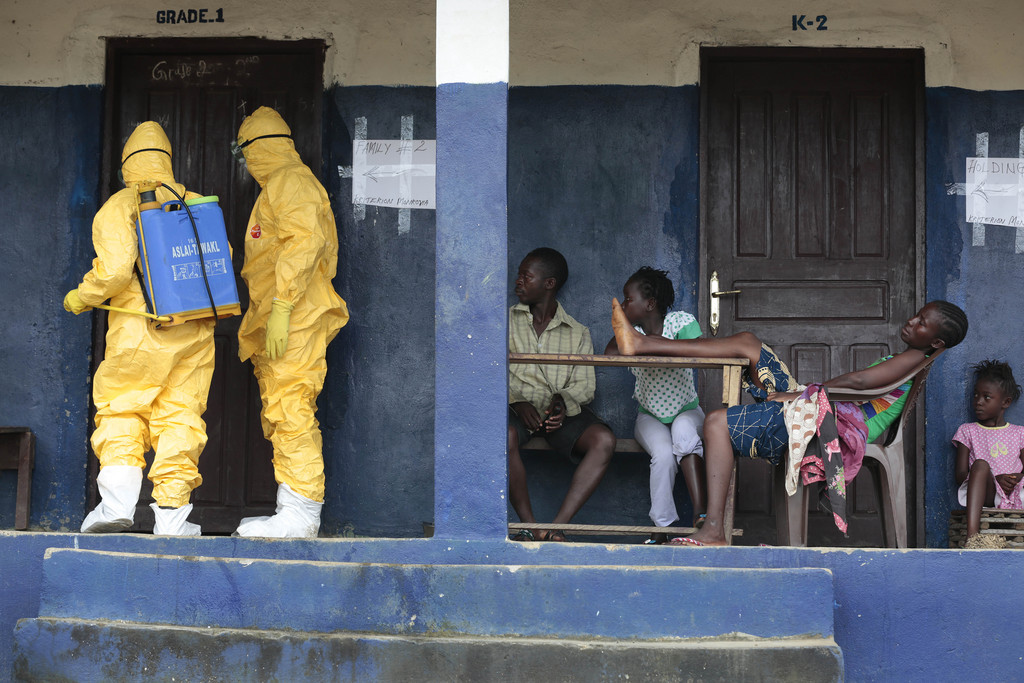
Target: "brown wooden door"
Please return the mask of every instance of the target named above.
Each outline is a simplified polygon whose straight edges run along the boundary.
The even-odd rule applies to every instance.
[[[244,260],[244,233],[259,187],[245,169],[233,160],[229,149],[243,118],[263,104],[278,109],[292,129],[297,149],[305,162],[318,172],[321,164],[321,111],[324,44],[320,41],[277,42],[248,39],[218,40],[113,40],[108,47],[107,106],[104,171],[109,194],[117,190],[117,167],[125,140],[139,122],[151,120],[161,123],[172,143],[174,176],[190,190],[219,197],[233,253],[233,263],[243,310],[248,306],[247,290],[239,274]],[[209,440],[198,465],[204,482],[192,495],[195,510],[189,519],[202,525],[203,533],[231,533],[242,516],[273,513],[276,491],[271,462],[272,449],[263,436],[259,421],[260,398],[250,362],[238,362],[237,333],[241,317],[220,320],[215,331],[216,365],[205,418]],[[151,485],[146,480],[136,517],[136,530],[152,530]],[[95,459],[90,459],[94,476],[97,466]],[[93,357],[102,358],[102,346]]]
[[[912,50],[704,50],[702,69],[702,321],[708,322],[708,281],[717,271],[721,290],[741,290],[740,294],[721,298],[721,336],[748,329],[766,341],[786,361],[800,382],[820,381],[867,365],[887,353],[900,350],[899,327],[917,308],[922,275],[917,247],[921,153],[919,120],[920,54]],[[817,511],[817,496],[812,494],[808,541],[813,545],[882,545],[882,529],[871,472],[859,475],[848,491],[849,538],[843,538],[827,514]],[[771,468],[765,463],[739,458],[736,525],[745,529],[744,543],[775,543]],[[908,462],[908,482],[914,486],[915,461]]]

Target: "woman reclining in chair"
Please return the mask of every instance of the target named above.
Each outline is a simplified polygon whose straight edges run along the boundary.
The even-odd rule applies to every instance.
[[[778,466],[790,448],[791,434],[787,424],[816,424],[823,452],[816,480],[826,480],[837,524],[845,533],[845,508],[845,485],[859,469],[866,444],[886,430],[901,414],[910,382],[871,403],[837,401],[834,416],[827,399],[827,389],[869,390],[887,386],[906,375],[932,353],[961,343],[969,325],[964,311],[947,301],[930,302],[902,326],[899,336],[908,349],[881,359],[867,368],[844,374],[798,392],[798,385],[782,361],[752,333],[745,332],[720,339],[675,340],[638,334],[630,325],[617,300],[613,299],[612,325],[619,351],[622,355],[659,355],[683,357],[745,357],[751,362],[744,372],[743,386],[759,402],[709,412],[704,423],[704,445],[708,498],[707,517],[703,526],[690,537],[673,539],[672,545],[729,545],[723,529],[724,508],[735,456],[763,458]],[[843,469],[843,461],[851,463],[849,474]]]

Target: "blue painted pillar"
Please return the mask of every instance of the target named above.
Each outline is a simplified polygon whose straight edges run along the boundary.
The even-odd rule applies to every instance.
[[[506,533],[507,463],[507,232],[506,163],[508,76],[508,0],[437,0],[437,40],[436,301],[435,466],[435,537],[458,539],[503,537]]]

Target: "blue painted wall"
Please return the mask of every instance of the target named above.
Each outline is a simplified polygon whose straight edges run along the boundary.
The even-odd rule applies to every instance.
[[[596,352],[601,353],[612,336],[610,317],[612,296],[620,298],[626,278],[644,264],[667,270],[676,288],[676,309],[696,314],[699,258],[698,169],[699,94],[698,87],[556,86],[511,88],[509,100],[509,241],[508,265],[513,276],[525,254],[537,246],[553,246],[566,256],[571,274],[559,297],[569,314],[590,328]],[[618,454],[597,491],[575,520],[581,523],[649,524],[648,456],[640,454]],[[627,368],[597,369],[597,395],[592,405],[620,438],[632,438],[636,407],[632,397],[634,379]],[[574,466],[548,454],[528,453],[525,458],[534,510],[540,520],[553,517],[567,488]],[[681,477],[676,486],[677,509],[687,523],[692,512]],[[516,303],[509,284],[507,305]]]
[[[398,138],[401,115],[413,115],[415,137],[436,137],[434,88],[335,87],[325,92],[325,181],[336,207],[341,249],[338,287],[353,308],[353,320],[329,350],[330,373],[320,402],[329,486],[324,515],[324,531],[338,534],[350,523],[358,534],[415,536],[434,515],[434,309],[435,213],[413,210],[409,233],[399,234],[397,210],[368,207],[363,221],[352,217],[350,180],[339,177],[336,167],[350,165],[355,117],[367,117],[369,138]],[[565,252],[572,275],[561,297],[568,310],[591,329],[598,351],[611,335],[607,303],[634,269],[644,263],[667,269],[677,286],[678,306],[696,310],[698,239],[698,88],[594,87],[511,88],[508,95],[508,267],[514,272],[526,251],[544,243]],[[63,313],[61,300],[91,259],[90,224],[98,202],[102,99],[99,87],[34,88],[0,87],[0,113],[7,124],[0,147],[2,234],[9,248],[0,311],[8,323],[0,327],[1,422],[31,426],[38,434],[32,525],[46,529],[75,529],[84,513],[91,319]],[[925,499],[928,545],[945,546],[948,515],[954,504],[952,431],[968,417],[969,363],[998,356],[1018,365],[1019,321],[993,312],[1015,310],[1024,255],[1013,254],[1013,229],[989,226],[985,246],[971,247],[963,196],[947,193],[946,184],[964,181],[964,157],[975,155],[975,134],[988,132],[990,156],[1017,156],[1024,111],[1024,91],[986,93],[941,87],[926,91],[927,298],[947,298],[966,308],[973,324],[964,346],[944,358],[929,384]],[[620,455],[579,520],[644,523],[648,511],[645,457]],[[601,370],[595,407],[622,437],[630,436],[633,413],[631,374],[621,369]],[[527,459],[538,514],[552,516],[572,473],[570,464],[535,454]],[[0,472],[0,528],[13,526],[14,472]],[[689,506],[681,483],[676,497],[681,508]],[[1019,404],[1010,410],[1011,420],[1024,421]]]
[[[319,417],[323,431],[327,486],[323,516],[324,533],[339,533],[349,524],[359,536],[420,536],[423,521],[433,521],[435,211],[412,210],[408,233],[400,233],[398,209],[368,206],[361,221],[353,216],[351,179],[339,177],[338,166],[351,166],[356,118],[366,118],[368,139],[399,139],[402,116],[413,116],[413,138],[436,139],[434,88],[418,87],[334,87],[325,92],[324,179],[334,206],[339,235],[339,266],[335,286],[348,303],[352,319],[328,349],[328,376],[319,401]]]
[[[965,182],[965,158],[979,156],[976,152],[976,134],[989,133],[988,157],[1019,157],[1021,150],[1021,129],[1024,124],[1024,91],[998,92],[977,92],[954,88],[934,88],[927,91],[926,175],[927,231],[927,295],[929,299],[947,299],[961,306],[968,314],[970,330],[963,344],[940,360],[927,385],[927,438],[925,509],[927,544],[931,547],[946,547],[949,511],[957,508],[954,478],[955,451],[950,442],[957,426],[974,418],[968,402],[973,386],[969,365],[992,357],[1010,362],[1018,382],[1024,381],[1024,356],[1019,342],[1024,334],[1024,321],[1018,313],[1024,293],[1024,254],[1014,254],[1014,228],[999,226],[985,226],[985,245],[972,246],[972,226],[965,221],[965,197],[947,192],[948,185]],[[1018,424],[1024,422],[1024,406],[1018,403],[1010,408],[1007,419]]]
[[[340,241],[339,275],[335,283],[352,308],[352,320],[329,349],[330,372],[319,402],[328,484],[323,524],[324,533],[342,533],[348,525],[361,535],[422,535],[422,522],[433,520],[433,466],[434,380],[433,341],[435,212],[412,210],[409,233],[399,235],[397,210],[367,207],[363,221],[353,218],[350,180],[339,177],[337,166],[350,166],[355,118],[366,117],[369,138],[399,138],[401,115],[413,115],[416,138],[435,139],[434,88],[333,88],[325,92],[324,180],[335,206]],[[91,376],[92,315],[73,316],[63,311],[62,298],[88,268],[92,257],[91,220],[99,205],[103,99],[100,87],[32,88],[0,88],[0,115],[6,126],[0,134],[0,207],[5,217],[0,232],[9,251],[3,270],[4,297],[0,301],[0,315],[8,322],[0,327],[0,371],[5,391],[0,393],[0,424],[29,426],[37,433],[37,460],[33,486],[32,527],[53,530],[77,529],[84,515]],[[13,528],[16,473],[0,471],[0,528]]]
[[[46,546],[81,547],[187,555],[266,557],[362,562],[653,565],[727,567],[827,567],[836,573],[836,632],[851,680],[946,678],[952,670],[981,678],[1005,678],[1008,666],[1019,666],[1020,637],[1014,615],[991,610],[990,585],[1019,585],[1024,578],[1017,553],[934,551],[827,551],[757,548],[710,550],[588,545],[523,547],[492,538],[501,526],[501,509],[484,511],[487,540],[326,541],[263,543],[237,539],[177,540],[138,536],[91,538],[59,534],[0,533],[0,673],[8,655],[13,619],[36,614],[39,568]],[[692,311],[696,284],[697,102],[696,88],[514,88],[509,94],[508,266],[539,242],[563,249],[573,271],[563,299],[570,311],[591,328],[599,345],[610,336],[606,304],[634,268],[646,262],[670,270],[681,289],[680,304]],[[89,264],[89,223],[96,208],[102,109],[100,88],[0,88],[3,237],[13,248],[4,268],[0,334],[3,421],[31,425],[40,435],[33,524],[49,530],[75,527],[84,511],[90,321],[62,313],[60,299]],[[369,208],[365,222],[352,219],[348,183],[328,173],[343,244],[340,289],[353,306],[353,323],[331,348],[331,373],[321,405],[330,481],[325,526],[352,522],[360,532],[413,534],[434,512],[433,496],[463,504],[481,476],[503,471],[503,455],[489,451],[487,466],[433,479],[435,230],[431,213],[414,211],[410,233],[398,238],[396,212]],[[966,364],[1000,354],[1015,363],[1019,261],[1003,228],[988,229],[985,247],[970,247],[961,198],[946,193],[945,183],[963,181],[963,157],[974,155],[974,133],[990,132],[990,156],[1014,156],[1024,111],[1024,92],[986,93],[939,88],[927,92],[927,160],[928,296],[962,303],[973,321],[965,346],[943,359],[928,390],[927,511],[929,544],[945,545],[945,523],[953,493],[950,435],[965,418]],[[367,115],[370,137],[396,137],[398,116],[410,112],[426,125],[433,111],[433,89],[335,88],[326,93],[326,168],[348,164],[354,117]],[[580,518],[610,513],[646,517],[645,481],[640,468],[611,474]],[[598,408],[622,435],[631,421],[629,375],[602,375]],[[568,466],[548,462],[533,471],[552,475],[538,512],[558,503],[568,478]],[[0,523],[13,521],[13,476],[0,476]],[[491,336],[504,315],[476,307]],[[481,300],[502,308],[511,301],[486,288]],[[503,378],[486,375],[488,397],[503,388]],[[451,360],[472,349],[468,344],[442,350]],[[501,488],[500,477],[490,476],[483,490]],[[454,346],[456,328],[446,321],[444,333]],[[417,126],[415,136],[432,137],[433,130]],[[451,268],[437,281],[455,283]]]
[[[350,166],[356,117],[366,117],[368,138],[398,138],[402,115],[414,116],[414,137],[435,139],[435,93],[433,88],[335,87],[325,92],[324,179],[336,210],[340,248],[337,287],[352,308],[352,320],[328,350],[329,375],[319,403],[328,483],[323,529],[333,535],[350,528],[362,536],[419,536],[422,522],[433,520],[435,211],[411,211],[410,231],[400,234],[397,210],[369,206],[362,221],[352,215],[350,180],[339,175],[338,166]],[[678,288],[677,305],[695,311],[697,256],[697,88],[593,87],[514,88],[508,93],[509,263],[514,272],[523,255],[536,245],[549,244],[566,253],[573,273],[561,299],[574,316],[591,327],[599,351],[610,337],[609,304],[631,272],[644,263],[667,269]],[[20,257],[10,260],[8,320],[19,320],[26,301],[40,301],[26,309],[52,314],[3,328],[5,355],[0,361],[2,376],[26,393],[11,392],[0,398],[5,424],[28,424],[39,434],[33,525],[46,529],[75,529],[85,512],[91,318],[63,313],[61,298],[87,268],[91,257],[91,219],[98,205],[102,99],[100,88],[0,88],[0,103],[17,141],[2,147],[6,215],[15,218],[2,226]],[[579,520],[645,524],[648,506],[646,457],[620,455]],[[600,390],[594,406],[622,437],[632,436],[632,376],[622,368],[599,371]],[[568,463],[535,456],[528,463],[537,512],[553,516],[572,471]],[[14,473],[1,473],[0,526],[13,526]],[[510,293],[506,274],[489,282]],[[677,497],[681,511],[689,506],[681,483]],[[60,387],[55,394],[31,390],[41,386]]]
[[[37,434],[31,524],[49,529],[77,529],[85,506],[87,429],[90,379],[88,375],[92,328],[90,315],[73,316],[62,309],[63,295],[78,283],[78,277],[87,270],[91,256],[91,221],[97,207],[102,132],[100,87],[37,88],[0,87],[0,118],[4,123],[0,139],[0,238],[5,246],[0,311],[0,425],[28,426]],[[4,472],[0,474],[0,527],[13,528],[16,473]]]

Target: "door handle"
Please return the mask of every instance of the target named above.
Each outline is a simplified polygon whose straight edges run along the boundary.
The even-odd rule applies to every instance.
[[[742,290],[734,290],[720,291],[717,271],[713,271],[710,281],[709,290],[711,299],[710,304],[710,331],[713,336],[717,335],[720,322],[720,309],[719,298],[723,296],[734,295],[740,294]]]

